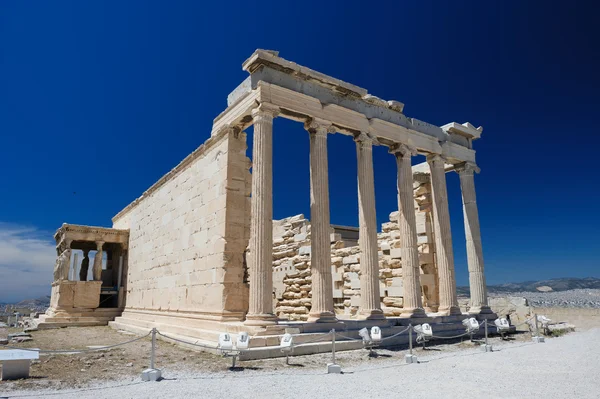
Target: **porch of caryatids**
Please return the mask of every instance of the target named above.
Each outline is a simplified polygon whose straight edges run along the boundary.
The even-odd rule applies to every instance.
[[[454,168],[459,173],[462,196],[468,267],[469,273],[470,295],[470,304],[469,313],[477,314],[484,313],[493,313],[488,305],[486,281],[484,271],[484,266],[480,227],[474,182],[474,172],[479,172],[479,168],[473,164],[465,163]]]
[[[245,320],[245,325],[262,326],[276,324],[277,319],[273,312],[273,286],[272,253],[273,245],[272,222],[272,161],[273,141],[272,137],[273,121],[280,109],[267,103],[263,103],[252,111],[254,130],[252,158],[252,186],[250,240],[249,301],[249,310]]]
[[[102,281],[102,263],[103,253],[102,253],[104,242],[102,241],[96,241],[97,251],[94,257],[93,270],[93,280],[96,281]]]
[[[397,164],[397,177],[398,207],[399,211],[398,220],[400,235],[402,270],[404,292],[402,317],[427,317],[423,308],[420,281],[420,265],[419,260],[415,210],[414,205],[413,182],[411,159],[417,150],[401,143],[389,150],[395,155]]]
[[[330,220],[330,210],[328,176],[327,134],[334,131],[329,122],[313,119],[304,126],[309,131],[310,139],[310,179],[311,189],[310,193],[311,209],[311,262],[312,284],[312,305],[308,318],[308,322],[333,322],[337,320],[334,313],[331,261]]]
[[[439,155],[433,154],[426,157],[430,167],[433,209],[433,222],[435,241],[437,268],[438,267],[440,305],[438,311],[452,315],[461,314],[457,299],[453,252],[446,181],[445,172],[445,160]]]
[[[384,319],[385,317],[381,307],[380,294],[376,211],[374,185],[373,159],[372,154],[373,139],[364,132],[355,137],[357,152],[359,221],[360,272],[360,317],[368,319]]]

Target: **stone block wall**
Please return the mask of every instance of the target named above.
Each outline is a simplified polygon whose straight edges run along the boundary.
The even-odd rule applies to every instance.
[[[279,317],[291,320],[307,320],[311,305],[310,232],[310,222],[301,214],[274,222],[273,278],[274,284],[274,309]],[[402,262],[400,256],[400,234],[397,221],[398,212],[392,212],[387,223],[382,224],[382,231],[378,234],[379,256],[379,273],[382,308],[387,316],[400,316],[403,304]],[[357,314],[360,301],[360,253],[359,246],[346,246],[343,237],[331,231],[331,261],[334,304],[336,312],[350,317]],[[437,311],[439,300],[437,289],[437,273],[434,261],[434,243],[431,225],[431,191],[429,181],[426,177],[415,179],[414,187],[421,272],[420,278],[423,292],[423,301],[428,311]]]
[[[244,281],[245,267],[244,253],[249,237],[250,182],[249,161],[245,154],[246,146],[245,134],[224,129],[207,141],[129,206],[113,218],[114,228],[130,229],[128,263],[126,311],[131,309],[150,311],[191,312],[200,317],[219,320],[241,320],[248,307],[248,288]]]

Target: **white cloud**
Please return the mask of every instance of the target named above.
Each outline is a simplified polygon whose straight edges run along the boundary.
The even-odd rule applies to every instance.
[[[50,294],[50,287],[53,277],[53,270],[56,257],[55,245],[51,233],[43,232],[35,228],[4,223],[0,222],[0,302],[13,302],[25,299],[34,298]]]

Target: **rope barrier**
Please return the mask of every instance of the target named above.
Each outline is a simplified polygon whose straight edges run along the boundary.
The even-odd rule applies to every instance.
[[[195,346],[201,347],[209,349],[216,350],[220,348],[217,346],[211,346],[202,344],[198,344],[197,341],[192,343],[193,342],[190,342],[175,338],[164,334],[157,330],[156,333],[161,336],[174,341],[185,344]]]
[[[389,339],[393,338],[402,334],[409,330],[411,327],[412,326],[408,326],[407,328],[393,335],[388,337],[382,338],[381,342],[382,342]]]
[[[124,345],[141,340],[149,336],[152,333],[150,332],[143,336],[124,342],[112,345],[102,347],[86,349],[76,350],[48,350],[42,349],[26,348],[10,346],[2,346],[5,348],[22,350],[27,351],[52,354],[53,353],[68,353],[72,354],[93,352],[98,351],[109,349]]]
[[[454,339],[459,338],[468,335],[472,334],[469,332],[465,332],[465,333],[455,336],[445,337],[432,335],[431,337],[437,339]]]

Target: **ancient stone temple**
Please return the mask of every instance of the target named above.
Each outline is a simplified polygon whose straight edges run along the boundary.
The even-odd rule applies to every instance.
[[[108,287],[117,292],[119,317],[110,323],[113,327],[142,333],[153,327],[187,341],[216,343],[219,332],[249,331],[253,337],[251,347],[271,346],[285,330],[308,334],[335,328],[351,333],[366,325],[380,325],[386,335],[411,322],[439,323],[439,331],[460,328],[462,316],[457,299],[446,177],[446,173],[459,173],[462,192],[468,264],[457,267],[468,267],[471,292],[470,313],[480,318],[494,318],[488,306],[474,179],[477,169],[473,141],[480,138],[483,128],[454,122],[440,127],[406,116],[401,102],[381,100],[366,90],[286,60],[273,51],[257,50],[242,65],[249,76],[228,96],[228,108],[214,120],[210,138],[113,218],[113,229],[65,225],[58,231],[59,257],[52,294],[53,312],[69,308],[99,309],[96,301]],[[300,215],[278,221],[273,221],[272,182],[273,119],[279,117],[303,123],[310,145],[310,179],[311,221]],[[328,135],[343,134],[356,143],[359,215],[359,228],[331,226],[327,151]],[[386,146],[397,164],[397,179],[388,183],[397,187],[398,209],[377,233],[372,146]],[[97,250],[93,263],[94,281],[67,281],[70,249]],[[245,130],[253,125],[254,133],[251,161],[248,157]],[[102,267],[101,251],[110,251],[111,272],[108,278],[108,267]],[[417,154],[427,156],[424,163],[412,166],[412,160]],[[81,304],[75,299],[85,297]]]

